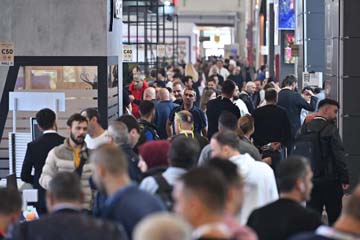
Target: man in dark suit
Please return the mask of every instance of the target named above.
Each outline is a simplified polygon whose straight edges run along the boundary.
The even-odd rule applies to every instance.
[[[27,144],[27,149],[22,168],[21,175],[21,180],[28,183],[32,184],[34,188],[38,190],[38,201],[35,205],[39,214],[43,214],[46,213],[45,194],[45,190],[40,186],[39,181],[45,161],[50,150],[55,147],[63,143],[65,138],[56,133],[57,128],[56,121],[56,117],[55,113],[51,110],[46,108],[39,111],[36,115],[36,119],[38,123],[40,130],[43,131],[43,135],[31,142]],[[31,175],[32,168],[34,168],[34,175]]]
[[[296,77],[292,75],[287,75],[282,83],[283,87],[279,93],[278,100],[278,105],[282,107],[287,111],[288,115],[291,125],[291,136],[293,141],[295,137],[297,132],[300,128],[301,124],[300,119],[300,114],[302,109],[304,109],[312,112],[316,109],[317,99],[314,94],[311,90],[306,90],[304,94],[310,96],[310,104],[296,91],[297,85],[297,81]]]
[[[125,240],[126,236],[121,226],[117,226],[111,223],[98,220],[90,217],[81,212],[83,204],[84,197],[82,193],[82,189],[79,176],[71,172],[60,172],[50,181],[47,196],[48,209],[50,214],[34,221],[26,222],[20,224],[15,227],[12,233],[12,239],[22,240],[29,239],[37,240],[40,239],[53,239],[60,240],[71,239],[84,240],[100,239],[104,240],[113,239]]]
[[[223,83],[221,95],[215,99],[211,100],[207,103],[207,112],[206,112],[208,120],[208,139],[211,139],[211,137],[214,133],[218,131],[218,119],[222,112],[227,111],[233,114],[234,114],[237,119],[240,118],[240,111],[238,107],[233,103],[231,99],[233,96],[235,89],[235,83],[231,80],[227,80]]]

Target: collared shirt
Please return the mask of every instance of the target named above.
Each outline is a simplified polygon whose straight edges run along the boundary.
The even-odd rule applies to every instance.
[[[182,175],[186,173],[186,170],[182,168],[174,167],[169,167],[167,170],[162,173],[163,177],[164,177],[168,184],[173,186],[178,178],[182,176]],[[149,176],[142,181],[139,187],[139,188],[148,192],[152,194],[155,194],[159,187],[153,176]]]
[[[78,206],[78,205],[70,203],[59,203],[61,204],[57,204],[53,207],[52,212],[56,212],[64,209],[69,209],[77,211],[81,211],[81,207]]]
[[[58,133],[54,130],[47,130],[43,131],[43,134],[52,133]]]

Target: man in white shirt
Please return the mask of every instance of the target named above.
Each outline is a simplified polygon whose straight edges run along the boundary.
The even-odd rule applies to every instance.
[[[106,135],[107,135],[107,130],[103,129],[99,121],[100,121],[100,117],[98,111],[94,108],[89,108],[82,110],[80,114],[88,119],[88,133],[85,138],[85,141],[88,149],[95,149],[99,146],[101,145],[109,142]]]
[[[224,65],[223,60],[219,59],[218,59],[216,63],[217,70],[219,70],[216,72],[224,78],[224,81],[227,80],[228,76],[230,75],[229,71],[225,68],[222,66]]]
[[[244,101],[241,99],[239,97],[240,93],[239,88],[236,84],[235,89],[233,96],[233,100],[234,104],[238,107],[240,111],[240,115],[243,116],[250,114],[246,105]]]
[[[241,175],[244,179],[244,199],[243,206],[238,218],[242,224],[245,224],[251,212],[255,209],[263,206],[278,199],[278,193],[274,174],[272,169],[264,162],[256,161],[248,154],[241,154],[238,149],[240,142],[236,134],[231,131],[224,131],[216,134],[212,137],[210,144],[212,151],[212,156],[230,160],[238,166]]]

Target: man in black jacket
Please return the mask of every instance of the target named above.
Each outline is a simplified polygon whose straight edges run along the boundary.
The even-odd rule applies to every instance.
[[[47,197],[48,209],[50,213],[49,215],[34,221],[26,222],[17,225],[13,231],[12,237],[11,239],[23,240],[28,239],[55,239],[59,240],[72,239],[85,240],[100,239],[104,240],[111,239],[127,240],[126,236],[122,226],[94,219],[81,212],[83,196],[79,177],[75,174],[70,172],[59,172],[50,182]]]
[[[63,143],[65,138],[57,134],[56,115],[52,110],[48,109],[41,109],[36,115],[36,119],[38,123],[40,130],[43,131],[43,135],[33,141],[28,143],[26,153],[23,164],[21,174],[21,180],[27,183],[32,184],[34,188],[38,190],[38,201],[35,205],[39,214],[43,214],[46,213],[45,194],[45,190],[40,186],[39,181],[45,161],[50,150],[59,145]],[[31,176],[32,168],[34,168],[34,175]]]
[[[277,105],[277,93],[275,89],[267,89],[265,95],[266,105],[255,110],[254,115],[253,113],[255,131],[253,135],[254,143],[258,148],[262,150],[263,157],[271,157],[271,165],[276,175],[276,171],[277,165],[281,159],[281,146],[286,146],[290,140],[291,134],[290,122],[287,114],[285,109]]]
[[[251,82],[247,82],[245,87],[245,91],[242,91],[239,96],[240,99],[243,100],[247,107],[250,114],[253,114],[257,106],[254,103],[253,98],[253,94],[254,94],[256,90],[256,86],[255,83],[250,81]]]
[[[235,89],[235,83],[231,80],[227,80],[223,83],[221,95],[215,99],[211,100],[207,103],[207,110],[206,114],[208,119],[208,139],[211,139],[212,135],[216,132],[218,131],[218,120],[222,112],[227,111],[233,114],[234,114],[237,119],[240,118],[240,111],[238,107],[230,100],[233,96]]]
[[[292,156],[280,163],[278,171],[277,182],[280,193],[280,199],[256,210],[252,212],[246,224],[255,230],[261,240],[286,240],[292,235],[306,231],[312,231],[322,224],[321,221],[320,214],[312,210],[307,209],[300,204],[304,201],[309,200],[312,188],[312,178],[313,174],[307,159],[302,157]]]
[[[343,191],[349,188],[349,176],[345,160],[345,154],[343,145],[337,128],[334,123],[337,116],[339,105],[335,100],[329,99],[325,99],[319,102],[319,110],[315,118],[308,123],[304,123],[300,133],[305,133],[305,131],[314,131],[319,132],[320,138],[321,160],[326,162],[322,165],[321,169],[313,169],[314,175],[313,179],[314,187],[312,192],[311,199],[308,203],[307,206],[317,210],[321,215],[324,205],[325,205],[329,220],[329,225],[333,224],[339,216],[341,212]]]
[[[296,77],[292,75],[287,75],[283,81],[283,89],[279,92],[278,101],[278,105],[284,108],[287,112],[291,125],[291,139],[294,140],[297,132],[301,126],[300,118],[301,108],[309,111],[314,111],[317,103],[317,99],[311,90],[306,90],[305,93],[307,95],[311,95],[310,103],[307,102],[299,93],[295,91],[297,87],[297,81]]]

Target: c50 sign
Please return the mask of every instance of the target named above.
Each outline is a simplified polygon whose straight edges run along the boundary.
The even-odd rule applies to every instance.
[[[14,64],[14,45],[13,43],[1,42],[0,43],[0,66],[13,66]]]

